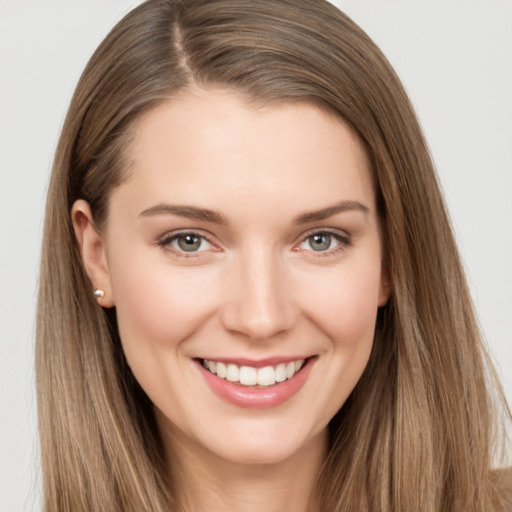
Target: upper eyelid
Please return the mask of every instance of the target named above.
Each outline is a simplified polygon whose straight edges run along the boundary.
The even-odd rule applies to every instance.
[[[313,228],[305,233],[301,234],[299,238],[299,242],[304,240],[313,235],[318,234],[328,234],[333,235],[350,240],[353,237],[349,233],[344,230],[333,228]]]
[[[208,242],[213,244],[212,237],[209,233],[205,233],[205,232],[201,230],[189,229],[184,229],[180,230],[171,231],[167,232],[158,238],[159,242],[167,240],[171,240],[181,235],[188,235],[188,234],[203,238]]]
[[[306,237],[316,233],[326,233],[343,234],[347,236],[349,236],[349,234],[344,230],[337,228],[324,227],[326,228],[319,227],[321,228],[313,228],[309,230],[302,234],[302,236]]]

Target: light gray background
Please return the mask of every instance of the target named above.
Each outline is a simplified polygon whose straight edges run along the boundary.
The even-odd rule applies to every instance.
[[[508,398],[512,402],[512,168],[512,0],[340,0],[336,2],[366,30],[382,48],[405,83],[422,122],[439,171],[484,331],[501,374]],[[0,0],[0,512],[23,512],[40,508],[33,365],[33,338],[37,272],[45,191],[56,141],[74,86],[89,56],[116,21],[140,1],[130,0]]]

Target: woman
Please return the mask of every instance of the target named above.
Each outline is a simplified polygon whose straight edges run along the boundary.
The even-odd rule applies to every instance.
[[[428,151],[409,101],[389,64],[365,34],[333,6],[325,2],[250,0],[189,1],[149,0],[130,13],[113,29],[89,62],[73,98],[59,144],[48,197],[38,317],[38,389],[46,510],[300,510],[480,511],[507,507],[504,477],[491,472],[493,447],[499,425],[488,385],[499,387],[481,344],[467,288]]]

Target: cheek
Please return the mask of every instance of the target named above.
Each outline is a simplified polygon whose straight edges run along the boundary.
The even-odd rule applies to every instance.
[[[308,297],[310,316],[315,323],[320,326],[335,344],[358,349],[362,344],[371,345],[373,338],[378,307],[380,284],[380,262],[366,262],[362,260],[353,265],[347,265],[331,275],[329,279],[324,279],[321,286],[310,287]]]
[[[378,301],[380,286],[380,260],[377,250],[369,256],[359,254],[357,259],[347,261],[336,269],[330,268],[324,273],[314,272],[302,275],[301,282],[307,285],[300,288],[300,297],[304,306],[303,310],[308,319],[308,324],[312,330],[308,332],[309,338],[317,341],[318,352],[320,356],[317,364],[318,374],[311,392],[311,409],[318,418],[314,428],[324,428],[341,408],[356,386],[366,367],[372,350],[378,306]]]
[[[116,263],[111,268],[115,269],[112,275],[112,284],[115,300],[120,335],[126,350],[132,343],[170,347],[188,337],[210,314],[214,306],[213,301],[216,278],[214,274],[203,270],[172,267],[161,261],[154,262],[144,251],[130,253],[128,258],[118,258]]]

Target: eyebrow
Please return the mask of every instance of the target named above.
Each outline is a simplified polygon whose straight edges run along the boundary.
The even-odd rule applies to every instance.
[[[143,211],[138,217],[145,217],[168,214],[196,220],[201,220],[223,225],[227,224],[227,222],[223,215],[215,211],[209,209],[193,207],[193,206],[172,205],[168,204],[159,204]]]
[[[318,210],[308,212],[301,214],[295,218],[293,222],[298,225],[304,224],[315,221],[324,220],[329,218],[339,213],[350,211],[359,211],[367,215],[369,211],[369,207],[357,201],[346,200],[331,206]]]
[[[191,206],[164,204],[159,204],[141,212],[139,217],[149,217],[159,215],[173,215],[186,218],[210,222],[221,225],[226,225],[228,220],[220,213],[213,210]],[[324,220],[342,212],[351,211],[360,211],[366,215],[369,211],[369,208],[360,202],[347,200],[322,209],[303,213],[294,218],[293,224],[300,225],[315,221]]]

